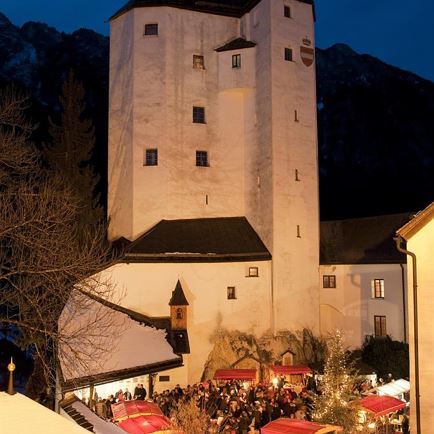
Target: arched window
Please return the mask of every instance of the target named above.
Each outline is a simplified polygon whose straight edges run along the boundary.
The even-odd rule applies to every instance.
[[[178,320],[182,320],[184,315],[183,316],[183,312],[182,308],[177,308],[176,313],[176,319]]]

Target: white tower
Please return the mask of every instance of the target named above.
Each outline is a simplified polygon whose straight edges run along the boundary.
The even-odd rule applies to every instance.
[[[319,238],[316,107],[314,53],[314,14],[312,0],[226,0],[199,2],[192,0],[152,1],[132,0],[111,19],[109,135],[109,187],[108,208],[111,240],[121,236],[133,240],[162,219],[246,216],[272,254],[273,270],[272,287],[274,311],[274,330],[307,327],[319,329],[319,290],[318,286]]]

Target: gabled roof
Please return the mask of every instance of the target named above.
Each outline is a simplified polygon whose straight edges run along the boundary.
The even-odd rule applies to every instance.
[[[216,49],[214,50],[217,52],[221,52],[235,50],[250,48],[254,47],[258,44],[252,41],[248,41],[245,39],[240,37],[235,39]]]
[[[413,213],[397,214],[344,220],[326,221],[321,222],[320,229],[321,236],[320,245],[320,264],[370,264],[393,263],[405,263],[406,259],[405,255],[399,252],[396,248],[393,238],[396,230],[404,224]]]
[[[171,306],[188,306],[189,304],[186,298],[180,282],[178,279],[174,292],[173,290],[172,292],[172,296],[169,302],[170,307]]]
[[[415,234],[430,221],[434,218],[434,202],[433,202],[423,210],[419,212],[409,221],[396,232],[397,235],[400,236],[406,240],[410,238]]]
[[[92,384],[100,384],[166,370],[182,366],[182,359],[171,344],[166,330],[157,329],[132,319],[130,315],[101,303],[76,290],[71,295],[70,299],[63,310],[59,320],[59,332],[62,337],[59,347],[59,358],[61,370],[61,379],[63,391],[72,390]],[[81,359],[77,360],[76,354],[82,354]]]
[[[111,20],[134,8],[141,7],[169,6],[182,9],[186,9],[201,12],[232,17],[241,17],[248,12],[260,2],[260,0],[130,0],[109,19]],[[298,0],[299,2],[314,5],[314,0]]]
[[[184,220],[163,220],[127,247],[123,262],[221,262],[256,261],[271,260],[271,254],[245,217],[226,217],[222,218],[188,219]]]

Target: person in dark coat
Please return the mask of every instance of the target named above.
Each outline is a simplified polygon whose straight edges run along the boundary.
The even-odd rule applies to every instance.
[[[145,400],[147,395],[146,389],[143,386],[143,384],[138,384],[134,392],[134,399],[143,400]]]

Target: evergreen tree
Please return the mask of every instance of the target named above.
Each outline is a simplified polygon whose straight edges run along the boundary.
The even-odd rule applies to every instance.
[[[94,194],[99,178],[95,173],[90,161],[95,144],[95,131],[91,120],[84,118],[83,114],[85,109],[85,89],[76,79],[71,70],[62,87],[62,93],[60,97],[60,103],[62,111],[60,123],[56,124],[51,118],[49,132],[52,138],[52,142],[46,146],[46,157],[51,169],[64,179],[69,188],[77,195],[81,202],[82,211],[79,216],[80,224],[83,230],[89,225],[99,222],[103,216],[103,210],[99,202],[99,198]]]
[[[324,371],[324,375],[321,382],[321,395],[317,396],[315,400],[315,410],[313,416],[314,420],[318,422],[336,425],[343,427],[345,433],[351,433],[356,432],[356,428],[358,424],[358,410],[356,406],[350,405],[351,396],[355,382],[355,375],[351,366],[348,361],[348,356],[343,345],[343,336],[338,330],[333,337],[331,337],[327,344],[327,354]]]

